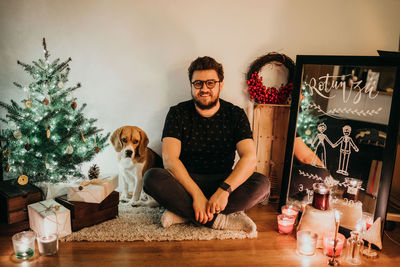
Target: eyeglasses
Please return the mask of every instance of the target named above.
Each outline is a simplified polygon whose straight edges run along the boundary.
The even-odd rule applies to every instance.
[[[194,86],[195,89],[202,89],[204,84],[205,84],[208,89],[213,89],[215,87],[216,83],[220,83],[220,81],[210,80],[203,81],[199,80],[197,80],[193,82],[190,83]]]

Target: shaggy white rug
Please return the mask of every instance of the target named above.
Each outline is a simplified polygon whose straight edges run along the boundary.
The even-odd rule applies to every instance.
[[[62,239],[62,241],[169,241],[192,240],[230,239],[236,239],[253,238],[257,237],[257,230],[251,233],[247,233],[243,231],[221,230],[216,230],[205,227],[198,227],[193,224],[176,224],[164,229],[161,225],[160,218],[165,209],[158,207],[154,208],[146,207],[132,207],[126,204],[119,204],[119,217],[90,227],[84,228]]]

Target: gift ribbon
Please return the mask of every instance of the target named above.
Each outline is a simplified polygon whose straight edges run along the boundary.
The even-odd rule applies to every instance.
[[[58,211],[59,210],[61,206],[59,205],[55,205],[51,204],[50,206],[46,206],[44,203],[40,202],[38,204],[42,205],[45,209],[41,211],[38,211],[40,215],[44,216],[42,217],[47,217],[46,214],[47,213],[51,213],[55,215],[56,230],[57,234],[58,236],[59,234],[59,230],[58,225],[59,227],[58,219],[58,215],[56,211]],[[67,218],[66,220],[65,218],[64,227],[65,227]],[[49,220],[51,221],[50,218]]]

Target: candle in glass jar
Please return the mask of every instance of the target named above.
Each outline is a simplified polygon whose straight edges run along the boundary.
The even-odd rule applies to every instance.
[[[12,240],[14,251],[17,259],[24,259],[22,260],[28,259],[34,256],[35,248],[35,233],[32,231],[24,231],[13,235]]]
[[[293,230],[294,223],[295,221],[295,217],[291,216],[288,216],[281,214],[277,216],[278,223],[278,227],[279,233],[286,234],[290,234]]]
[[[282,214],[288,216],[294,216],[296,219],[299,211],[299,208],[295,206],[291,205],[284,205],[286,206],[282,206]]]
[[[297,232],[297,252],[301,255],[311,256],[315,254],[316,244],[317,243],[318,235],[307,230],[302,230]]]
[[[333,232],[328,232],[323,235],[323,250],[325,255],[331,257],[332,257],[333,254],[334,240],[335,233]],[[337,233],[337,238],[336,251],[334,257],[339,257],[341,254],[343,249],[345,238],[343,234]]]
[[[343,198],[354,201],[355,203],[358,199],[359,189],[361,188],[362,182],[361,180],[353,178],[345,178],[345,183],[347,186],[343,194]]]
[[[44,235],[37,238],[39,251],[41,255],[47,256],[56,254],[58,251],[58,239],[56,234],[52,234],[48,235]]]
[[[329,198],[330,194],[329,187],[323,183],[317,183],[313,184],[313,192],[314,190],[313,197],[312,205],[315,209],[324,210],[328,210],[329,208]]]

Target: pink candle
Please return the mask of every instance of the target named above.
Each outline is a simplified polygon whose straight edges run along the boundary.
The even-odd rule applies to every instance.
[[[366,230],[367,230],[372,226],[373,222],[373,216],[372,214],[367,212],[363,212],[363,219],[365,222]]]
[[[279,214],[277,218],[278,222],[278,227],[279,233],[286,234],[290,234],[293,230],[294,223],[295,221],[295,217],[291,216],[287,216],[282,214],[280,216]]]
[[[333,232],[328,232],[323,235],[323,244],[324,254],[327,256],[332,257],[333,254],[334,240],[335,233]],[[343,249],[345,238],[343,234],[338,233],[337,236],[338,242],[337,240],[336,248],[335,257],[339,257],[340,256]]]
[[[294,216],[296,219],[299,211],[299,208],[295,206],[291,205],[284,205],[286,206],[282,206],[282,214],[288,216]]]

